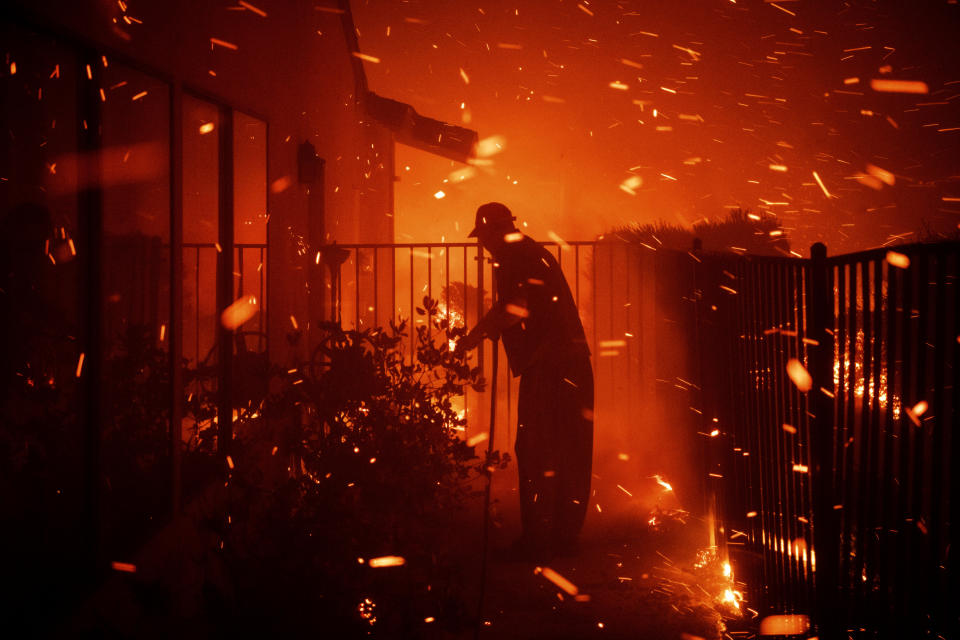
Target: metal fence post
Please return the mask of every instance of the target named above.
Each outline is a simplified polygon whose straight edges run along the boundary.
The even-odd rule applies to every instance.
[[[813,383],[809,397],[811,474],[813,499],[814,549],[816,554],[814,622],[821,640],[834,640],[842,637],[841,609],[838,605],[839,543],[835,503],[833,457],[834,438],[833,375],[833,336],[831,331],[834,296],[829,267],[826,262],[826,246],[820,242],[811,246],[811,259],[806,285],[806,319],[808,338],[815,340],[808,347],[808,364]]]

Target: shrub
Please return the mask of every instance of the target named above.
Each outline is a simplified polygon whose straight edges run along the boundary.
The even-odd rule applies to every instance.
[[[249,610],[294,629],[322,616],[324,629],[344,632],[381,629],[391,635],[422,624],[425,616],[464,623],[463,604],[455,565],[450,563],[458,539],[451,533],[457,514],[477,492],[475,481],[488,466],[506,466],[508,456],[481,460],[460,436],[466,418],[452,404],[467,385],[481,392],[484,384],[479,368],[472,368],[448,345],[465,333],[440,314],[436,302],[426,297],[420,310],[427,322],[416,328],[416,358],[405,355],[407,321],[381,328],[348,331],[335,324],[323,325],[326,335],[311,360],[282,373],[280,389],[269,397],[263,414],[276,425],[277,456],[285,467],[273,481],[254,451],[274,451],[270,443],[257,447],[254,436],[240,437],[236,465],[231,477],[230,524],[223,529],[226,557],[233,582],[233,618],[249,631]],[[369,557],[403,556],[404,566],[375,569],[366,564]]]

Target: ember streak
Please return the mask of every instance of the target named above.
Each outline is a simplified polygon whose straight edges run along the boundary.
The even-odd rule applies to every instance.
[[[727,638],[814,633],[827,640],[851,634],[947,637],[957,624],[949,587],[957,583],[957,423],[960,358],[960,0],[535,0],[44,0],[4,0],[0,16],[0,538],[7,552],[2,627],[8,636],[224,636],[441,637]],[[531,414],[517,409],[518,383],[494,340],[465,355],[471,328],[498,303],[518,331],[560,314],[576,329],[577,361],[591,376],[557,375],[557,349],[541,345],[527,353],[553,382]],[[566,288],[535,309],[524,296],[498,301],[510,262],[490,249],[529,247]],[[582,537],[546,550],[512,542],[537,509],[553,504],[586,516]],[[543,462],[526,492],[516,441],[547,452],[570,430],[548,418],[589,388],[570,421],[590,423],[590,434]],[[511,229],[486,246],[466,236],[478,204],[508,202]],[[516,289],[540,291],[545,277],[515,277]],[[583,463],[574,492],[565,469],[573,456]]]
[[[712,1],[590,3],[589,12],[575,2],[498,2],[473,5],[432,0],[398,3],[379,0],[359,0],[353,4],[362,48],[381,60],[366,67],[374,90],[429,106],[435,117],[503,136],[508,144],[492,168],[462,182],[444,183],[450,164],[403,146],[398,151],[398,165],[411,167],[397,186],[396,229],[401,236],[424,241],[455,235],[451,207],[510,196],[511,207],[526,212],[534,236],[560,221],[560,235],[578,238],[599,234],[616,225],[661,220],[679,224],[720,217],[729,206],[777,215],[800,250],[825,239],[832,252],[847,252],[878,245],[903,232],[917,237],[921,220],[940,233],[955,230],[960,210],[948,199],[958,197],[960,114],[960,50],[950,45],[960,12],[956,4],[944,2],[920,5],[860,0],[847,3]],[[885,184],[868,175],[871,164],[898,181]],[[442,186],[447,198],[432,202],[429,195]]]

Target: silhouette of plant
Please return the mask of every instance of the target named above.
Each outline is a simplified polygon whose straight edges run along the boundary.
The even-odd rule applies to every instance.
[[[465,619],[459,573],[450,555],[463,552],[451,530],[465,505],[479,493],[476,480],[489,470],[505,467],[511,458],[495,452],[490,458],[479,458],[460,436],[467,421],[451,402],[468,387],[481,392],[485,386],[479,367],[472,367],[450,345],[465,334],[465,328],[452,326],[435,301],[426,297],[417,311],[427,322],[415,328],[416,357],[403,353],[409,338],[407,320],[381,328],[347,330],[332,322],[321,326],[327,333],[309,360],[281,373],[279,390],[268,398],[263,414],[276,425],[277,459],[285,466],[282,479],[265,472],[254,451],[268,450],[239,441],[231,479],[230,524],[219,532],[225,539],[225,554],[233,580],[232,620],[244,620],[248,604],[285,620],[295,629],[307,617],[323,614],[327,631],[361,631],[373,624],[356,609],[368,597],[376,604],[377,628],[399,632],[431,615],[461,624]],[[366,560],[381,556],[401,556],[405,562],[401,567],[371,568]],[[302,338],[296,333],[290,340],[295,344]]]
[[[789,255],[790,246],[785,233],[776,216],[751,214],[749,210],[737,209],[730,212],[725,219],[718,221],[700,221],[690,229],[661,222],[656,224],[631,225],[615,229],[611,235],[630,242],[645,244],[654,249],[665,249],[687,251],[691,249],[694,238],[700,238],[704,251],[748,253],[755,255]]]

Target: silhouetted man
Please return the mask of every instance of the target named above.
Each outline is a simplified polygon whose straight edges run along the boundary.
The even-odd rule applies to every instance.
[[[493,255],[497,297],[491,309],[458,344],[459,350],[471,350],[486,338],[501,337],[513,376],[520,376],[516,452],[518,463],[522,535],[516,546],[523,555],[537,559],[571,551],[584,522],[590,492],[593,428],[592,416],[594,393],[590,354],[575,302],[555,256],[516,229],[510,209],[499,203],[487,203],[477,209],[475,229],[469,234]]]

